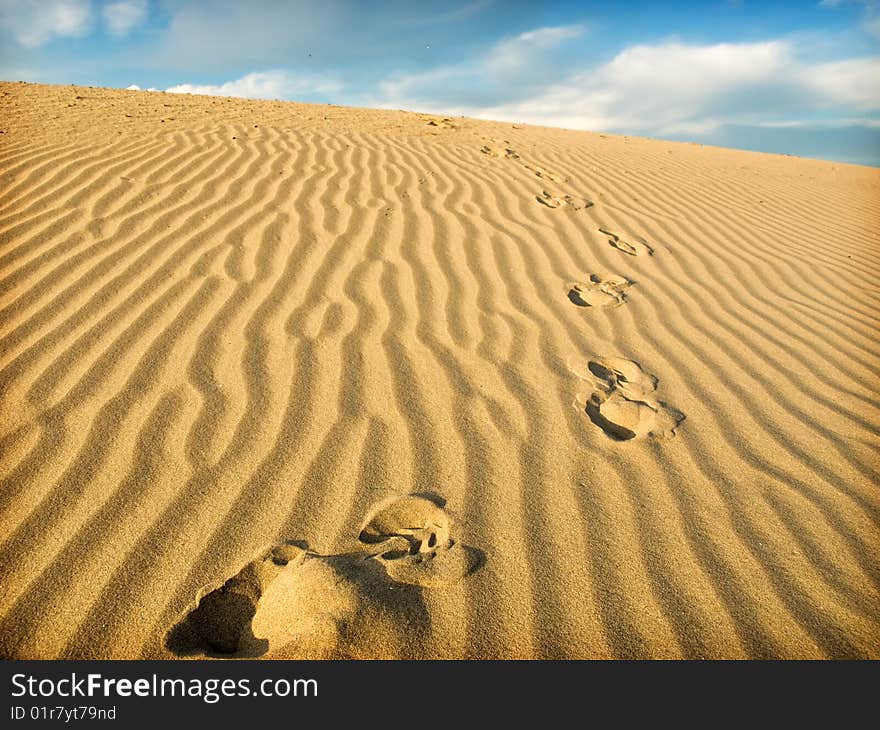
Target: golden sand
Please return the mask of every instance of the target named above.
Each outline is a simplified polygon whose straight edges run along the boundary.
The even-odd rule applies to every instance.
[[[197,656],[487,658],[880,657],[880,388],[880,244],[880,171],[871,168],[675,143],[412,113],[117,90],[2,83],[0,101],[0,656],[11,658],[119,658]]]

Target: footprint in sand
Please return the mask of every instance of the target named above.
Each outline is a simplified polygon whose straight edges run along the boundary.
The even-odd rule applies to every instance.
[[[565,207],[576,211],[588,208],[594,205],[592,201],[566,194],[555,193],[545,190],[535,197],[538,202],[550,208],[556,208]]]
[[[457,126],[452,119],[447,117],[443,118],[423,118],[427,125],[430,126],[439,127],[449,129],[457,129]]]
[[[373,513],[360,532],[359,539],[363,544],[375,546],[377,560],[381,561],[388,575],[397,582],[427,587],[439,587],[455,582],[472,571],[474,552],[451,537],[451,523],[448,514],[432,500],[415,494],[383,503]]]
[[[623,252],[632,256],[639,256],[643,255],[654,256],[654,249],[642,238],[638,236],[628,236],[628,240],[624,240],[617,234],[603,228],[599,228],[599,231],[609,237],[608,241],[611,246]]]
[[[519,155],[513,149],[505,147],[506,148],[501,148],[489,145],[484,145],[480,150],[482,153],[492,157],[503,157],[507,159],[518,159]]]
[[[589,283],[571,283],[568,293],[568,298],[573,304],[583,307],[618,307],[626,301],[625,291],[634,283],[622,276],[614,275],[591,274]]]
[[[685,418],[684,414],[653,397],[659,381],[656,377],[643,371],[639,364],[628,359],[612,357],[593,359],[588,366],[597,387],[586,405],[586,412],[592,422],[603,430],[610,438],[620,441],[650,437],[672,437],[677,427]]]
[[[401,637],[430,625],[421,591],[451,585],[478,569],[482,562],[482,551],[462,545],[450,535],[454,526],[438,498],[410,495],[380,504],[368,518],[359,535],[359,550],[325,557],[292,542],[265,548],[226,582],[205,586],[166,635],[165,646],[178,656],[304,658],[371,657],[385,655],[389,637]]]
[[[567,182],[567,178],[555,174],[548,171],[541,167],[524,164],[523,166],[537,176],[537,177],[557,183],[563,183]]]
[[[506,146],[509,142],[506,140],[494,138],[491,140],[503,146],[499,147],[486,144],[481,148],[481,152],[492,157],[503,157],[507,159],[519,160],[521,165],[526,169],[532,172],[536,177],[556,183],[563,183],[567,182],[567,178],[553,173],[539,166],[529,164],[521,159],[520,155],[513,149]]]

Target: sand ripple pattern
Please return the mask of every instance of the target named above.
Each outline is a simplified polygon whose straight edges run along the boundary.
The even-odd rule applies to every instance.
[[[3,83],[0,216],[0,658],[246,656],[511,658],[710,657],[880,658],[880,338],[880,172],[867,168],[670,143],[407,113],[151,93]]]

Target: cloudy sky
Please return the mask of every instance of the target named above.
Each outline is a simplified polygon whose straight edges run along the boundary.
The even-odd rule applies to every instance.
[[[701,2],[598,2],[490,0],[399,1],[339,0],[0,0],[0,79],[142,88],[408,109],[700,142],[880,166],[880,0],[705,0]]]

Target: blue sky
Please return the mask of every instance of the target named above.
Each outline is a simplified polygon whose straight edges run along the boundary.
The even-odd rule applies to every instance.
[[[880,0],[647,2],[529,2],[478,0],[426,2],[203,0],[0,0],[0,79],[148,88],[427,111],[715,144],[880,166]]]

